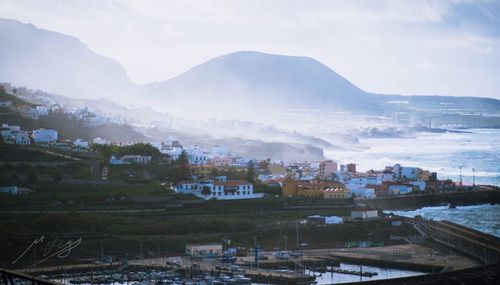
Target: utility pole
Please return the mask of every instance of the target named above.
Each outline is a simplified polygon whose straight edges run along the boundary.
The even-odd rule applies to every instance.
[[[279,250],[281,250],[281,246],[282,232],[281,225],[279,221],[278,220],[279,232],[279,241],[278,246]]]
[[[459,166],[460,174],[460,180],[459,185],[462,186],[463,185],[462,176],[462,170],[463,166]]]
[[[288,250],[287,249],[287,238],[289,237],[285,236],[284,235],[285,245],[284,251]]]
[[[299,223],[297,220],[296,227],[296,236],[297,250],[299,250]]]
[[[257,269],[258,272],[259,270],[259,265],[258,261],[259,257],[258,254],[259,254],[258,252],[257,239],[256,237],[252,238],[254,239],[254,245],[255,257],[255,261]]]
[[[475,168],[472,168],[473,176],[473,187],[475,187]]]

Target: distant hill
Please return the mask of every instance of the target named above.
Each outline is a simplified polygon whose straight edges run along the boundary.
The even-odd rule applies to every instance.
[[[68,97],[95,98],[105,97],[121,104],[133,103],[140,106],[152,107],[156,110],[187,118],[197,114],[197,118],[216,117],[226,113],[226,118],[240,118],[243,112],[247,112],[246,120],[252,120],[258,116],[261,122],[265,120],[269,110],[286,109],[345,112],[354,115],[374,115],[389,118],[398,113],[405,113],[408,122],[422,122],[438,116],[444,125],[458,125],[466,127],[496,127],[500,125],[500,100],[474,97],[385,95],[369,93],[356,86],[327,66],[309,57],[275,55],[252,51],[242,51],[220,56],[199,65],[169,80],[138,86],[130,82],[124,70],[117,61],[95,54],[76,38],[58,33],[36,28],[30,24],[24,24],[14,20],[0,19],[0,82],[8,82],[62,94]],[[475,116],[473,125],[467,123],[471,118]]]
[[[173,103],[182,107],[209,106],[223,109],[228,107],[237,108],[321,108],[327,106],[332,109],[341,110],[357,108],[361,111],[374,106],[384,108],[375,101],[376,97],[360,89],[328,67],[311,58],[305,57],[274,55],[250,51],[242,51],[218,57],[201,64],[178,76],[169,80],[149,84],[144,86],[148,92],[154,94],[149,98],[156,103],[165,105]]]
[[[33,24],[25,24],[15,20],[5,19],[0,19],[0,82],[10,82],[16,85],[27,86],[33,88],[38,88],[55,93],[63,94],[72,97],[83,97],[87,98],[110,97],[118,98],[119,93],[130,92],[134,87],[123,68],[117,61],[104,57],[93,52],[77,38],[59,33],[36,28]]]
[[[197,112],[211,108],[219,112],[231,112],[243,108],[260,109],[297,108],[347,112],[357,115],[390,115],[396,112],[406,112],[417,113],[447,110],[500,111],[500,101],[488,98],[441,96],[408,96],[375,94],[364,91],[353,84],[330,68],[311,58],[268,54],[250,51],[243,51],[217,57],[193,68],[172,79],[143,86],[145,93],[151,94],[148,99],[158,105],[168,107],[174,106],[183,110]]]

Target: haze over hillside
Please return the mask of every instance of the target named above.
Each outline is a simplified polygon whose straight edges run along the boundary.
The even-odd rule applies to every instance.
[[[167,104],[173,102],[182,107],[193,107],[193,101],[186,100],[186,96],[203,106],[210,103],[215,108],[222,110],[226,107],[255,108],[318,108],[326,105],[340,110],[358,108],[363,109],[374,102],[374,97],[354,85],[331,69],[312,58],[292,56],[274,55],[250,51],[242,51],[218,57],[201,64],[182,74],[169,80],[150,84],[146,86],[155,95],[150,98],[159,104]]]
[[[356,115],[373,115],[391,117],[394,113],[403,112],[422,117],[434,117],[438,114],[461,111],[476,112],[499,112],[500,100],[472,97],[416,96],[382,95],[367,92],[357,87],[325,65],[309,57],[275,55],[249,51],[237,52],[220,56],[199,65],[169,80],[138,86],[130,82],[124,70],[118,62],[101,56],[91,51],[76,38],[58,33],[36,28],[30,24],[24,24],[14,20],[0,19],[0,61],[0,81],[46,90],[70,97],[95,98],[105,97],[121,104],[134,103],[139,106],[148,106],[160,111],[191,118],[204,118],[209,117],[253,119],[276,114],[275,110],[319,110],[323,112],[344,112]],[[488,119],[487,126],[498,124]]]
[[[125,92],[130,93],[134,85],[130,82],[124,69],[117,61],[104,57],[93,52],[77,38],[59,33],[36,28],[33,24],[24,24],[16,20],[6,19],[0,19],[0,81],[13,83],[17,85],[23,85],[73,97],[95,98],[104,97],[118,98],[117,94]]]

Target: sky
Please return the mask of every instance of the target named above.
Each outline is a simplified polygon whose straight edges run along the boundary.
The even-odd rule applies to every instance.
[[[500,98],[500,1],[462,1],[458,0],[426,1],[384,1],[380,0],[360,1],[310,1],[276,0],[272,1],[222,0],[205,1],[115,0],[1,0],[0,5],[0,17],[32,23],[38,27],[76,36],[93,51],[116,60],[123,65],[132,81],[139,84],[168,79],[216,56],[243,50],[251,50],[277,54],[307,56],[318,60],[366,91],[385,94],[478,96]]]

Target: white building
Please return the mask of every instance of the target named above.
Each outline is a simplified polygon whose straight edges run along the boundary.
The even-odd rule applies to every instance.
[[[29,145],[31,144],[30,138],[28,132],[20,130],[20,126],[10,126],[7,124],[3,124],[0,128],[0,135],[5,143],[8,144]]]
[[[110,144],[110,142],[105,140],[106,139],[103,139],[99,137],[95,138],[94,137],[93,142],[94,144],[101,145]]]
[[[378,180],[381,182],[393,182],[394,180],[394,173],[392,171],[388,170],[384,170],[384,171],[378,174]]]
[[[343,223],[343,219],[341,217],[335,216],[326,216],[315,215],[311,216],[308,216],[307,219],[308,222],[324,224],[329,224],[327,225],[334,224],[341,224]]]
[[[378,216],[378,210],[368,207],[355,207],[351,212],[351,218],[356,219],[368,219],[377,218]]]
[[[88,142],[78,138],[79,139],[76,139],[73,143],[76,147],[84,149],[88,149],[89,148],[89,144]]]
[[[393,171],[396,179],[402,179],[415,180],[419,178],[421,171],[421,169],[417,167],[404,167],[399,164],[395,164],[394,166],[393,164]]]
[[[38,120],[40,116],[47,116],[49,112],[49,107],[41,105],[40,105],[33,107],[26,105],[18,107],[19,112],[22,117],[27,118]]]
[[[31,143],[30,137],[27,131],[16,131],[11,133],[15,136],[15,143],[19,145],[30,145]]]
[[[351,189],[351,195],[353,195],[357,197],[372,198],[376,198],[375,189],[370,187],[365,186],[361,188],[349,188],[350,191]]]
[[[240,180],[226,181],[216,181],[209,179],[210,180],[192,181],[185,181],[178,183],[175,187],[175,192],[187,194],[192,194],[198,197],[206,200],[211,199],[229,200],[242,199],[249,199],[262,198],[264,194],[257,194],[253,193],[253,185],[249,182]]]
[[[382,183],[377,176],[365,176],[367,177],[363,177],[353,178],[347,181],[346,186],[355,196],[359,197],[374,198],[375,196],[375,189],[371,187],[367,187],[367,185],[379,185]]]
[[[418,181],[414,181],[410,182],[410,184],[418,188],[418,190],[423,191],[425,190],[426,186],[426,182],[423,180],[416,180]]]
[[[166,153],[167,154],[174,160],[178,160],[183,150],[183,148],[181,147],[172,147],[172,148],[165,151],[162,151],[162,153]]]
[[[42,105],[38,105],[35,107],[35,111],[38,116],[47,116],[49,113],[49,107]]]
[[[56,130],[50,129],[45,129],[41,129],[33,130],[33,138],[36,144],[37,143],[52,143],[58,140],[58,133]]]

